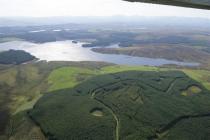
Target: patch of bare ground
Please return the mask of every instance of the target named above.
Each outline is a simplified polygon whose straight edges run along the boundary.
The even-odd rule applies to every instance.
[[[104,114],[103,113],[103,109],[101,108],[95,108],[91,110],[90,113],[94,116],[98,117],[102,117]]]

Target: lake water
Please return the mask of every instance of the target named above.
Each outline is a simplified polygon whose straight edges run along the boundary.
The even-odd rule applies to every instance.
[[[163,59],[159,59],[140,57],[129,56],[125,55],[111,54],[102,54],[94,52],[89,48],[83,48],[82,45],[83,43],[78,42],[80,43],[75,44],[70,41],[62,41],[46,43],[42,44],[38,44],[22,41],[11,41],[13,42],[0,43],[0,51],[8,50],[10,49],[19,50],[23,50],[30,53],[41,60],[54,61],[101,61],[113,63],[123,65],[141,65],[156,66],[160,66],[166,64],[173,64],[185,66],[197,66],[200,64],[196,63],[191,63],[174,61]],[[116,44],[115,45],[107,46],[110,47],[118,47]]]
[[[33,31],[29,31],[29,33],[34,33],[45,32],[47,30],[35,30]]]

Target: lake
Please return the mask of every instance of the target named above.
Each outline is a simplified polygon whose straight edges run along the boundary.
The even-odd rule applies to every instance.
[[[0,43],[0,51],[8,50],[10,49],[19,50],[23,50],[30,53],[41,60],[52,61],[101,61],[118,64],[121,65],[129,65],[133,66],[142,65],[155,66],[159,66],[167,64],[174,64],[184,66],[197,66],[200,64],[196,63],[192,63],[175,61],[164,59],[147,58],[143,57],[137,57],[124,55],[112,54],[102,54],[95,52],[91,51],[91,48],[83,48],[82,45],[83,43],[80,42],[76,44],[72,43],[72,41],[62,41],[52,42],[40,44],[32,43],[24,41],[11,41],[13,42]],[[107,46],[108,47],[118,47],[116,44],[115,45]]]

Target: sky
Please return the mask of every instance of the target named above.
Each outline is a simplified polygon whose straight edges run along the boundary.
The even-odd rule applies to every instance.
[[[112,16],[116,15],[137,16],[167,16],[188,17],[193,17],[210,18],[210,10],[201,10],[189,8],[184,8],[172,6],[167,6],[151,4],[140,3],[136,3],[128,2],[120,0],[0,0],[0,17],[4,17],[13,16],[17,17],[21,16],[30,17],[41,17],[64,16]]]

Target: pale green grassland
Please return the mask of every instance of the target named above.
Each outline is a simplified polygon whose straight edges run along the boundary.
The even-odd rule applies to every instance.
[[[158,71],[161,69],[157,67],[142,66],[121,66],[117,65],[115,66],[111,66],[103,67],[101,70],[101,72],[106,73],[113,73],[127,71],[133,70],[140,71]]]
[[[195,86],[192,86],[182,92],[181,94],[184,96],[190,96],[195,95],[201,92],[202,91],[199,87]]]
[[[6,95],[8,97],[10,101],[9,103],[5,103],[6,97],[1,99],[0,100],[3,103],[10,109],[10,113],[13,114],[17,113],[20,111],[28,109],[32,107],[35,103],[41,96],[42,84],[43,75],[40,74],[38,68],[34,66],[30,65],[24,65],[20,66],[14,66],[8,69],[2,70],[0,74],[0,83],[1,87],[0,92],[2,92],[2,95]]]
[[[91,69],[75,67],[65,67],[57,69],[51,72],[48,78],[48,83],[50,86],[51,87],[47,90],[50,91],[58,90],[60,89],[71,88],[84,81],[91,77],[98,75],[111,73],[115,73],[120,72],[133,70],[140,71],[157,71],[160,69],[156,67],[149,67],[141,66],[143,67],[137,66],[107,66],[100,69]]]
[[[10,69],[5,70],[7,71],[1,71],[0,78],[0,83],[4,83],[3,82],[8,85],[10,86],[14,86],[16,81],[17,70],[12,68]]]
[[[210,90],[210,71],[202,70],[196,70],[184,69],[183,72],[193,79],[199,82],[206,88],[209,90]]]
[[[87,69],[76,67],[65,67],[57,69],[51,72],[50,76],[48,78],[48,82],[50,85],[49,91],[57,90],[60,89],[69,88],[73,87],[82,82],[93,76],[104,74],[121,72],[125,71],[129,71],[133,70],[138,71],[161,71],[176,70],[180,70],[182,71],[190,77],[195,80],[199,82],[205,87],[210,90],[210,71],[201,70],[181,69],[169,68],[165,68],[146,66],[122,66],[117,65],[113,66],[107,66],[103,67],[100,69]]]
[[[72,67],[62,67],[64,68],[60,68],[53,71],[52,72],[49,76],[48,79],[48,84],[50,85],[50,89],[49,87],[48,91],[52,91],[61,89],[74,87],[76,85],[87,79],[88,77],[92,77],[93,75],[97,75],[99,71],[87,69],[86,68]]]

